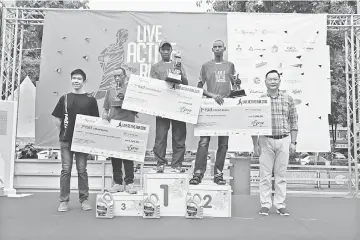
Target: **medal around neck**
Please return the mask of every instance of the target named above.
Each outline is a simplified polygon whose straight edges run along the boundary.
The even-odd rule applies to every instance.
[[[187,201],[186,208],[187,206],[186,213],[186,218],[193,219],[199,219],[203,218],[203,208],[202,199],[200,195],[199,194],[195,194],[193,195],[190,193],[188,193],[187,196]]]
[[[148,195],[147,193],[144,193],[143,210],[143,218],[160,218],[160,204],[158,196],[155,194]]]
[[[113,218],[114,216],[114,200],[112,194],[108,192],[103,192],[105,193],[99,194],[97,195],[96,202],[96,217],[99,218]]]
[[[181,84],[182,83],[181,78],[182,73],[181,66],[181,53],[179,52],[175,52],[174,57],[173,63],[173,68],[169,71],[167,76],[165,80],[165,81],[174,83],[179,84]]]

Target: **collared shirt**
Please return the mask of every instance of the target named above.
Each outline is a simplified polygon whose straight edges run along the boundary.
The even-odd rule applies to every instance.
[[[110,119],[113,119],[122,121],[135,122],[135,118],[136,112],[135,112],[128,110],[122,108],[123,99],[127,88],[127,83],[124,83],[122,88],[118,89],[118,91],[116,91],[115,87],[106,91],[106,95],[105,97],[103,106],[105,110],[110,110]]]
[[[294,102],[293,98],[285,92],[279,91],[277,96],[271,96],[268,94],[263,95],[263,97],[270,97],[271,103],[272,125],[272,135],[274,136],[281,135],[285,135],[289,134],[291,130],[298,130],[298,116]]]

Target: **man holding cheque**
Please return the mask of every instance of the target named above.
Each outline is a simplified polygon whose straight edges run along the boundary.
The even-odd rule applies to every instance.
[[[114,82],[115,80],[115,85],[113,89],[107,90],[104,102],[104,108],[103,119],[110,121],[111,119],[130,122],[135,122],[136,112],[131,111],[123,109],[122,106],[127,85],[126,81],[127,77],[125,69],[119,68],[113,72]],[[134,179],[134,162],[129,160],[113,158],[111,158],[112,165],[113,169],[113,176],[114,184],[109,191],[113,193],[126,191],[131,194],[136,194],[137,192],[133,185]],[[125,176],[124,180],[125,184],[123,184],[122,167],[124,163]]]
[[[167,163],[165,158],[166,154],[167,140],[168,131],[170,127],[170,122],[172,125],[172,146],[173,150],[172,167],[172,171],[177,173],[185,171],[182,168],[182,163],[184,160],[185,151],[186,129],[186,123],[184,122],[168,119],[166,118],[156,117],[156,134],[154,148],[153,148],[155,157],[157,161],[157,173],[164,173],[164,168]],[[169,76],[172,72],[174,68],[175,63],[171,59],[172,47],[171,43],[167,41],[162,41],[159,46],[159,52],[161,56],[161,60],[155,64],[151,67],[150,76],[152,78],[162,80],[167,80]],[[181,78],[180,82],[185,85],[188,85],[188,82],[185,71],[181,66]]]
[[[214,54],[214,59],[202,65],[200,76],[200,81],[197,86],[202,89],[206,82],[207,90],[204,89],[204,94],[206,97],[213,98],[221,106],[224,102],[224,98],[229,97],[230,96],[233,84],[240,85],[242,80],[236,78],[234,82],[235,69],[234,64],[223,59],[223,55],[226,48],[223,41],[217,39],[213,44],[212,50]],[[206,170],[208,150],[210,141],[210,136],[201,136],[199,141],[195,163],[194,175],[193,176],[189,183],[193,185],[200,184]],[[225,186],[226,182],[223,178],[223,169],[228,146],[229,136],[218,136],[218,148],[216,156],[216,160],[214,170],[214,183]]]

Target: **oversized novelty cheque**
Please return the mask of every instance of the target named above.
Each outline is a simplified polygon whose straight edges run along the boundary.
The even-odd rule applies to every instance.
[[[198,120],[199,111],[203,93],[202,89],[185,85],[173,83],[151,78],[138,76],[139,75],[131,75],[129,81],[123,104],[123,108],[125,109],[165,118],[196,124]]]
[[[198,122],[194,129],[194,136],[219,136],[242,135],[272,135],[271,114],[271,106],[269,98],[251,97],[242,97],[240,98],[225,98],[223,106],[216,103],[214,99],[203,99]]]
[[[98,117],[87,116],[77,114],[71,150],[77,152],[82,152],[91,154],[124,159],[141,162],[144,162],[149,131],[149,126],[143,124],[116,120],[112,120],[109,122]]]

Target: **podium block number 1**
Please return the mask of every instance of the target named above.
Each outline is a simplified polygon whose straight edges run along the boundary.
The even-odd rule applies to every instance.
[[[169,203],[168,199],[169,197],[169,188],[167,184],[163,184],[159,186],[161,187],[160,188],[164,190],[164,198],[163,202],[165,207],[167,207]]]

